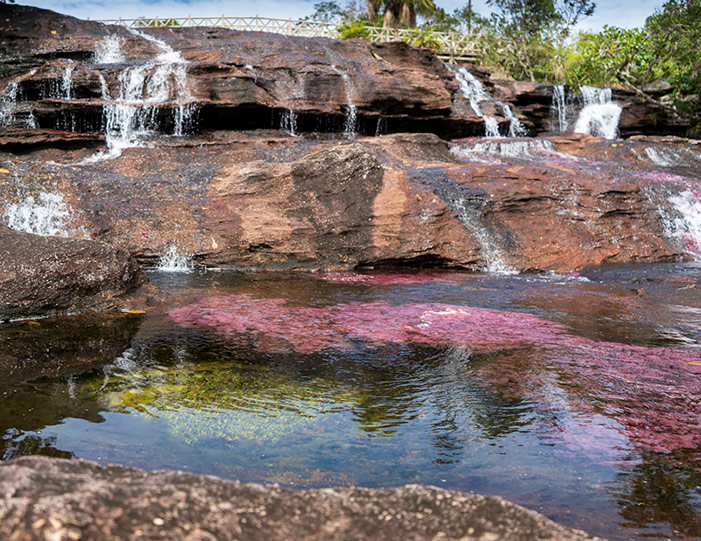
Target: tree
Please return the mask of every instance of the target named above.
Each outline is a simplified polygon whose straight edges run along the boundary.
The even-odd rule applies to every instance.
[[[600,33],[584,34],[576,44],[567,71],[569,82],[576,86],[587,84],[622,86],[665,109],[670,113],[691,122],[696,133],[700,130],[701,114],[701,102],[698,95],[701,83],[701,0],[669,0],[647,20],[643,29],[625,29],[607,26]],[[671,92],[666,99],[658,99],[648,90],[651,84],[664,80],[669,87]]]
[[[417,25],[417,14],[424,15],[429,15],[437,9],[433,0],[383,0],[382,4],[385,8],[384,22],[383,27],[388,28],[393,27],[397,35],[400,24],[414,29]]]
[[[347,0],[342,4],[335,0],[325,0],[314,4],[314,11],[308,19],[332,23],[348,23],[365,17],[364,3],[359,0]]]
[[[553,79],[553,71],[557,76],[562,70],[562,51],[571,28],[583,17],[589,16],[594,13],[595,3],[591,0],[487,0],[487,4],[497,9],[491,20],[492,33],[501,40],[502,49],[498,53],[505,58],[505,69],[509,74],[518,79],[528,78],[532,81]]]

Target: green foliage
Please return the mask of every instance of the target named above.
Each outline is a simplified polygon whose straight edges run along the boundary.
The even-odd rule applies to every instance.
[[[495,0],[488,0],[488,5],[496,8],[497,12],[493,14],[486,28],[490,43],[488,48],[492,62],[500,62],[505,71],[514,78],[547,81],[556,81],[564,76],[564,59],[566,55],[566,41],[572,28],[580,19],[593,13],[595,5],[591,0]]]
[[[575,87],[585,84],[600,86],[622,86],[633,91],[665,108],[670,112],[698,124],[701,116],[698,92],[701,84],[701,0],[668,0],[661,9],[648,18],[643,29],[625,29],[607,26],[600,33],[584,34],[572,48],[566,64],[566,74],[568,82]],[[667,81],[672,88],[669,98],[659,101],[646,90],[649,84],[661,80]]]
[[[413,28],[404,40],[414,47],[424,47],[429,48],[435,51],[440,48],[440,43],[436,35],[435,36],[436,29],[430,26],[423,28]]]
[[[353,38],[369,40],[370,38],[370,32],[368,29],[368,25],[363,21],[353,21],[353,22],[344,24],[338,27],[338,31],[342,40],[344,40]]]

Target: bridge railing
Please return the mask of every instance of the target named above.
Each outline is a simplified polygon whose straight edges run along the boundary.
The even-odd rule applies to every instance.
[[[340,39],[341,35],[336,24],[317,21],[267,18],[263,17],[235,17],[222,15],[213,17],[186,17],[122,18],[97,20],[102,23],[119,25],[131,28],[164,27],[220,27],[243,31],[258,31],[305,37],[321,37]],[[482,55],[478,36],[453,32],[436,32],[430,32],[431,45],[441,59],[453,60],[474,61]],[[417,38],[417,31],[404,29],[395,30],[375,27],[367,27],[370,42],[386,42],[399,40],[414,44]]]

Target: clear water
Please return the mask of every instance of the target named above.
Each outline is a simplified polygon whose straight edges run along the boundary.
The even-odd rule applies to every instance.
[[[701,268],[698,264],[604,268],[580,276],[429,273],[371,274],[348,273],[297,275],[226,273],[150,274],[171,298],[165,307],[140,315],[87,316],[3,325],[0,362],[5,378],[0,385],[0,455],[6,460],[22,454],[49,454],[154,469],[171,468],[247,481],[276,482],[297,488],[345,485],[396,486],[411,482],[503,496],[570,526],[613,539],[656,538],[694,538],[701,535],[700,452],[698,425],[701,389]]]

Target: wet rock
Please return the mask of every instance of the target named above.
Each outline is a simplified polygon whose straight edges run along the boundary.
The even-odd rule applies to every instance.
[[[146,282],[146,278],[136,262],[125,251],[106,244],[89,240],[39,236],[13,230],[0,225],[0,316],[3,320],[85,309],[115,307]]]
[[[0,200],[11,201],[19,182],[27,193],[58,191],[73,209],[71,229],[83,228],[93,237],[122,247],[143,262],[153,263],[175,243],[181,255],[191,256],[200,264],[251,269],[325,269],[346,270],[368,266],[410,266],[478,269],[547,270],[567,272],[593,264],[679,260],[685,258],[685,247],[669,235],[660,213],[666,207],[664,189],[683,191],[685,185],[672,183],[675,177],[654,172],[644,159],[644,142],[621,144],[585,136],[551,138],[558,148],[587,158],[559,155],[525,158],[484,155],[461,157],[459,149],[475,143],[471,140],[452,145],[431,134],[398,134],[349,142],[309,140],[265,134],[229,134],[219,131],[206,139],[127,150],[121,157],[100,163],[63,167],[15,157],[0,180]],[[77,151],[55,152],[43,150],[35,155],[60,160],[85,156]],[[694,177],[684,177],[683,182],[695,184]],[[616,165],[627,159],[625,171]]]
[[[10,541],[29,538],[94,539],[245,539],[252,540],[292,539],[303,540],[330,539],[417,540],[437,538],[471,540],[506,539],[520,540],[543,539],[573,540],[593,539],[582,532],[562,527],[535,513],[498,498],[452,492],[436,488],[411,485],[397,489],[350,489],[294,490],[271,486],[237,483],[177,472],[146,472],[117,466],[101,467],[89,462],[32,457],[19,459],[0,467],[0,534]]]
[[[34,129],[15,127],[7,127],[0,131],[0,148],[4,148],[10,150],[25,150],[28,148],[47,147],[62,148],[76,146],[89,146],[104,142],[104,136],[93,133],[80,133],[65,131],[42,129]]]

